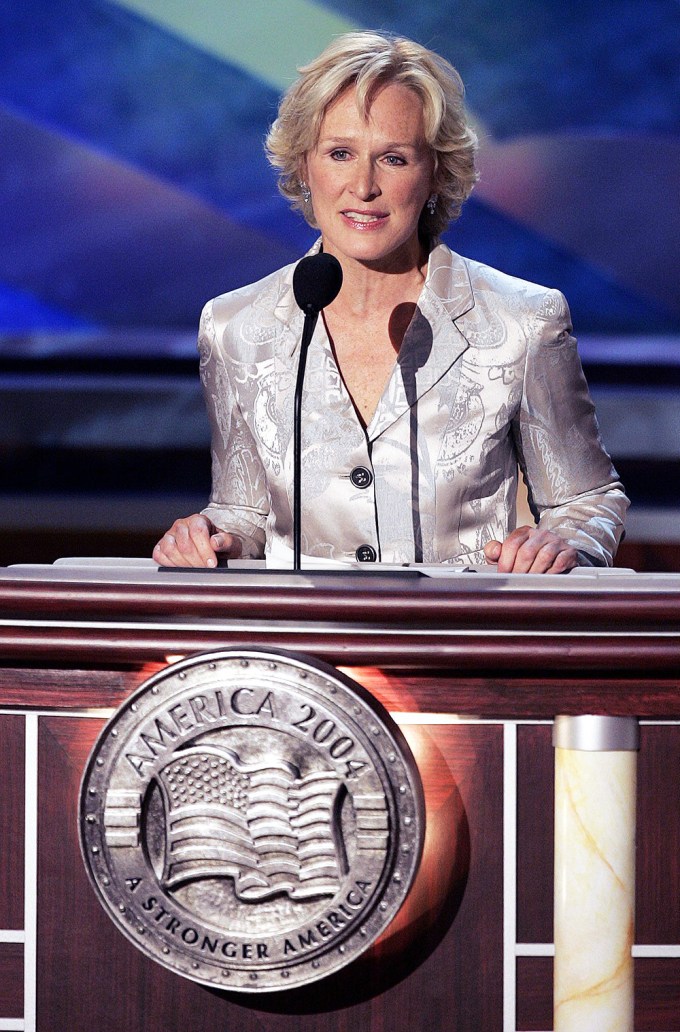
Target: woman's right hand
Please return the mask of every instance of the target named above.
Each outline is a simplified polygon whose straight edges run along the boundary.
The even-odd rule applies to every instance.
[[[178,567],[216,567],[218,562],[218,554],[227,558],[238,558],[242,552],[242,543],[240,538],[216,527],[204,515],[194,514],[188,517],[176,520],[155,546],[152,554],[155,561],[161,566]]]

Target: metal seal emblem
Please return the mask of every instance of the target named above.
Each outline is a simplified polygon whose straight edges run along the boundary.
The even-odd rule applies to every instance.
[[[305,656],[259,649],[229,649],[180,661],[150,678],[121,706],[99,735],[85,769],[80,793],[80,841],[87,872],[102,904],[119,929],[143,952],[172,971],[207,985],[248,992],[281,990],[315,981],[346,965],[375,941],[399,910],[415,877],[423,846],[425,820],[422,788],[415,761],[403,736],[383,707],[360,685],[328,665]]]

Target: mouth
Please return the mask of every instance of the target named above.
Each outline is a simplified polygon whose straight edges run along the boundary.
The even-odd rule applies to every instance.
[[[387,216],[383,213],[375,213],[350,210],[343,210],[341,213],[344,218],[360,229],[370,228],[381,224],[386,220]]]

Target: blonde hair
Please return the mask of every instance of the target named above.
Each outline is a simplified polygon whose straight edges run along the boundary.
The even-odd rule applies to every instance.
[[[422,101],[426,139],[434,156],[434,180],[437,199],[434,212],[425,207],[420,217],[419,232],[426,240],[435,241],[451,221],[457,218],[477,179],[475,164],[477,137],[467,121],[463,102],[464,86],[458,73],[450,63],[432,51],[407,39],[374,32],[359,32],[340,35],[311,63],[299,69],[299,77],[282,98],[276,118],[265,141],[268,160],[279,172],[279,189],[314,227],[315,222],[311,204],[305,198],[300,178],[303,157],[317,145],[323,118],[330,104],[348,87],[355,86],[358,109],[366,119],[377,88],[389,83],[398,83],[412,89]]]

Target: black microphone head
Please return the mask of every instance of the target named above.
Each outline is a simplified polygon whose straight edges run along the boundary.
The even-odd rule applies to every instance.
[[[305,257],[298,262],[293,275],[293,290],[296,302],[305,314],[316,315],[334,300],[341,288],[343,276],[340,264],[334,256],[325,252]]]

